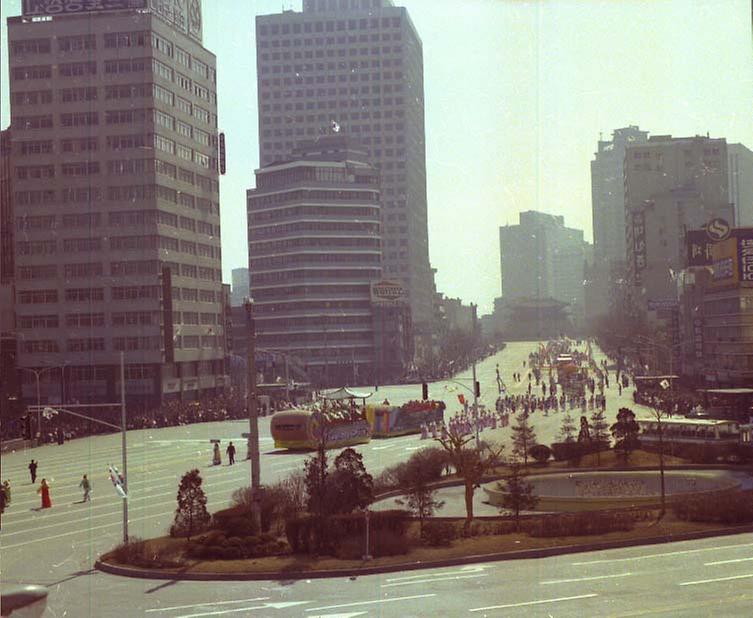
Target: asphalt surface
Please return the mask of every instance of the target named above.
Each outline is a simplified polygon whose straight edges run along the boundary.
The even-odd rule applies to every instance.
[[[107,464],[120,462],[120,435],[107,435],[2,455],[2,476],[13,484],[12,501],[3,518],[0,539],[0,576],[3,582],[40,583],[51,587],[47,616],[150,616],[170,618],[194,616],[337,616],[578,615],[644,615],[658,608],[668,616],[751,615],[747,582],[753,579],[753,535],[711,540],[562,557],[348,579],[268,582],[170,582],[120,578],[91,570],[96,558],[122,540],[122,504],[107,476]],[[147,538],[165,533],[172,521],[179,476],[197,466],[202,474],[210,512],[227,506],[234,490],[248,483],[250,470],[241,433],[248,430],[245,422],[234,421],[128,432],[129,488],[129,530],[132,537]],[[495,366],[498,362],[504,380],[522,392],[523,385],[512,385],[511,372],[519,369],[535,343],[512,343],[502,352],[478,365],[483,402],[493,406],[496,395]],[[368,443],[359,447],[368,470],[374,475],[432,443],[415,435]],[[301,467],[307,455],[274,450],[267,418],[260,421],[263,482],[270,483]],[[38,478],[50,481],[53,508],[43,511],[26,467],[31,457],[39,461]],[[420,385],[381,387],[375,398],[397,404],[420,397]],[[541,443],[551,442],[559,430],[561,416],[534,414],[533,423]],[[460,409],[455,396],[465,389],[452,382],[430,384],[430,397],[447,400],[450,414]],[[608,395],[608,419],[626,403],[642,415],[626,390],[620,400],[614,387]],[[92,501],[82,504],[78,483],[85,472],[93,482]],[[211,439],[222,440],[223,466],[211,467]],[[228,467],[223,450],[230,439],[237,445],[239,462]],[[481,434],[485,440],[507,442],[510,428]],[[457,376],[458,382],[470,385],[469,371]]]

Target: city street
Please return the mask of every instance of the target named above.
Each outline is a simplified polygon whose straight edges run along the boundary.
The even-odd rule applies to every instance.
[[[573,570],[570,557],[437,571],[359,578],[356,582],[326,581],[231,584],[172,583],[124,579],[90,571],[97,556],[121,541],[122,505],[107,475],[107,465],[120,463],[120,435],[112,434],[3,455],[2,478],[12,480],[12,503],[3,517],[1,565],[3,582],[43,583],[51,587],[49,616],[86,615],[133,616],[150,610],[158,616],[203,616],[250,612],[256,615],[420,615],[423,599],[433,598],[430,606],[445,608],[445,616],[476,609],[483,616],[488,605],[513,604],[491,613],[508,616],[519,603],[520,613],[531,612],[529,601],[578,596],[570,601],[553,601],[558,611],[578,615],[628,611],[633,594],[618,602],[624,586],[656,581],[655,566],[673,561],[640,563],[641,569],[615,561],[614,576],[590,581],[589,576],[611,573],[610,568],[579,565]],[[129,490],[129,528],[131,536],[144,538],[164,534],[172,521],[179,476],[195,466],[201,469],[210,512],[227,506],[233,490],[249,482],[249,463],[242,460],[229,467],[223,452],[229,440],[234,440],[241,458],[245,455],[244,421],[234,421],[128,432]],[[536,344],[516,342],[478,365],[483,402],[492,407],[496,398],[495,366],[498,362],[503,379],[512,386],[511,372],[519,369]],[[376,441],[358,447],[370,473],[376,475],[385,467],[398,462],[433,442],[410,436]],[[308,454],[275,451],[269,431],[269,417],[260,419],[262,482],[270,483],[301,467]],[[39,511],[40,500],[30,482],[27,466],[31,457],[39,461],[38,480],[45,477],[51,485],[52,509]],[[421,397],[421,385],[383,386],[373,398],[397,404]],[[677,582],[714,578],[716,572],[741,574],[751,567],[743,560],[696,572],[678,571]],[[448,417],[460,408],[455,395],[465,390],[450,381],[430,384],[430,396],[448,402]],[[559,429],[560,413],[545,417],[538,411],[532,418],[540,442],[551,443]],[[618,402],[615,387],[608,393],[608,415],[610,423],[620,405],[631,405],[628,389]],[[85,472],[93,482],[92,502],[82,503],[78,483]],[[681,596],[716,593],[727,584],[692,585]],[[211,466],[211,439],[221,439],[223,466]],[[509,428],[483,432],[484,440],[504,441],[509,438]],[[713,560],[744,558],[745,548],[713,556]],[[669,586],[657,587],[657,603],[669,603]],[[470,369],[458,376],[457,382],[469,384]],[[618,551],[619,555],[642,555],[643,549]],[[648,554],[658,553],[656,547],[645,549]],[[522,392],[525,381],[512,388]],[[577,578],[565,584],[555,580]],[[683,568],[694,563],[680,560]]]

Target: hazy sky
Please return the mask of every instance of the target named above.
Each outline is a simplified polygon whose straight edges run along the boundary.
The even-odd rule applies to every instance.
[[[751,49],[750,0],[554,0],[535,2],[505,0],[395,0],[408,9],[422,39],[424,51],[430,260],[437,270],[437,289],[445,294],[479,303],[482,313],[488,312],[500,290],[498,226],[517,222],[518,211],[532,209],[564,215],[566,225],[582,228],[591,239],[590,163],[600,132],[607,139],[613,129],[635,123],[650,133],[683,136],[708,133],[753,147],[753,53]],[[282,7],[300,10],[300,0],[203,0],[205,46],[218,56],[219,123],[227,136],[228,170],[221,182],[223,269],[227,282],[232,268],[246,265],[245,190],[253,186],[253,171],[258,164],[258,149],[254,15],[279,12]],[[4,17],[20,14],[20,0],[0,0],[3,13],[1,119],[3,128],[9,123],[7,88],[7,47]]]

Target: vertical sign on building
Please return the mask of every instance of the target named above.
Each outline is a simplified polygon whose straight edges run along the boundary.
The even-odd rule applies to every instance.
[[[226,172],[226,156],[225,135],[223,131],[219,135],[218,143],[219,173],[223,176]]]
[[[640,284],[642,280],[641,272],[645,269],[646,265],[645,219],[645,215],[642,211],[632,212],[633,244],[635,281],[636,286]]]
[[[741,284],[746,287],[753,286],[753,229],[749,228],[746,231],[740,230],[738,252],[739,280]]]
[[[165,266],[162,270],[162,287],[163,309],[163,335],[165,354],[165,363],[174,363],[173,318],[172,284],[171,269]]]

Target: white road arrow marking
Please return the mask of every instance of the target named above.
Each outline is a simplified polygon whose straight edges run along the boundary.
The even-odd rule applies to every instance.
[[[177,606],[154,608],[145,610],[145,613],[170,611],[174,610],[192,608],[197,608],[205,606],[213,606],[237,603],[245,603],[259,601],[266,601],[271,597],[258,597],[256,598],[251,598],[235,600],[218,601]]]
[[[324,610],[358,606],[363,605],[377,604],[424,598],[429,598],[437,595],[431,592],[430,594],[414,595],[403,597],[397,597],[380,599],[342,604],[306,609],[307,612],[314,611],[320,611]]]
[[[266,609],[270,608],[275,609],[283,609],[294,606],[308,603],[311,601],[292,601],[288,602],[277,602],[265,603],[259,606],[243,607],[225,610],[221,610],[210,612],[206,612],[182,615],[175,618],[197,618],[205,616],[216,616],[241,612],[250,612],[254,610]]]

